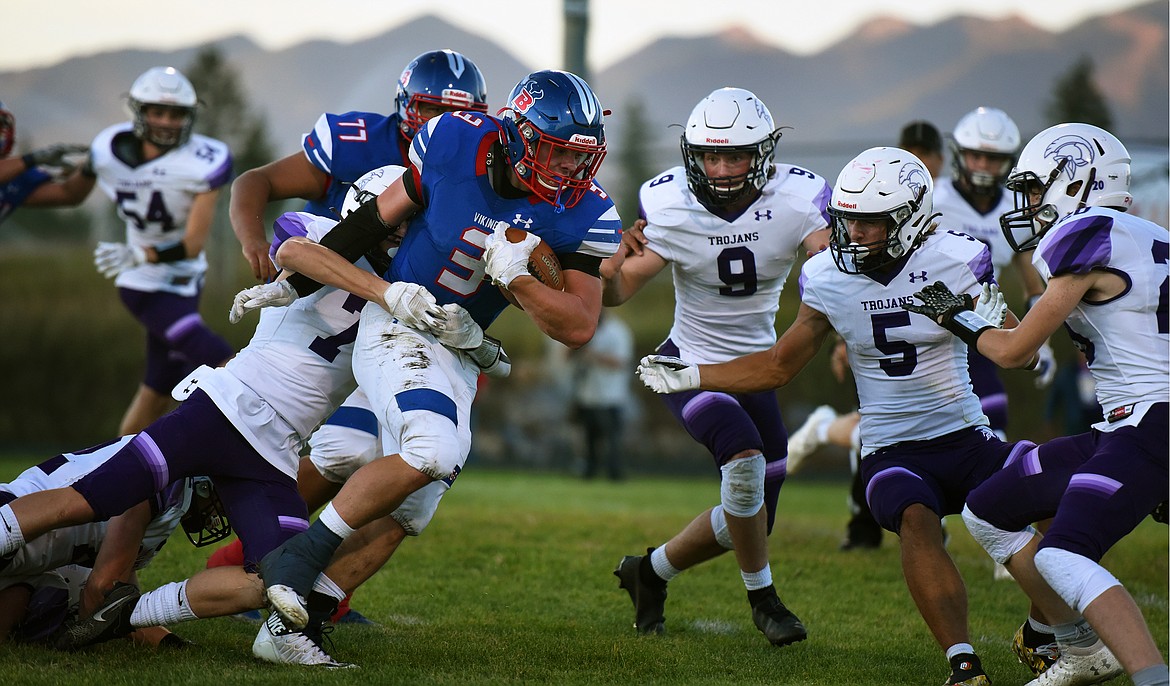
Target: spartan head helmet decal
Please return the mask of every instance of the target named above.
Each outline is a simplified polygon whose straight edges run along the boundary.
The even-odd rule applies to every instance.
[[[1044,152],[1044,157],[1052,160],[1055,166],[1060,166],[1062,160],[1068,160],[1062,166],[1062,173],[1070,182],[1074,179],[1079,168],[1092,164],[1094,157],[1094,152],[1089,142],[1080,136],[1069,134],[1054,139],[1046,148]]]

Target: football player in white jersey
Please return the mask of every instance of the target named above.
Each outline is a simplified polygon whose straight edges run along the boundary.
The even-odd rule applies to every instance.
[[[231,179],[233,157],[225,143],[192,132],[198,102],[196,92],[186,77],[173,67],[153,67],[138,77],[129,89],[128,104],[133,120],[115,125],[100,132],[91,144],[89,161],[65,181],[69,192],[60,204],[78,204],[86,198],[96,183],[115,205],[119,216],[126,222],[126,242],[100,242],[95,251],[95,265],[105,277],[114,278],[122,303],[147,330],[145,376],[118,429],[122,436],[140,431],[171,407],[170,389],[199,365],[219,366],[234,353],[229,345],[202,322],[198,309],[207,262],[202,250],[209,235],[219,189]]]
[[[1092,637],[1057,631],[1060,659],[1032,683],[1045,685],[1096,682],[1076,679],[1085,673],[1108,679],[1124,669],[1137,685],[1167,684],[1170,673],[1137,605],[1121,583],[1099,564],[1103,555],[1168,498],[1170,478],[1167,465],[1170,393],[1170,327],[1168,323],[1170,243],[1166,228],[1125,213],[1131,205],[1129,152],[1113,134],[1089,124],[1067,123],[1041,131],[1025,147],[1007,182],[1015,197],[1015,208],[1002,216],[1002,231],[1014,251],[1034,250],[1032,261],[1047,283],[1044,293],[1015,329],[996,331],[958,325],[968,342],[1002,367],[1019,367],[1063,324],[1087,358],[1104,416],[1089,433],[1052,441],[1059,449],[1026,456],[973,491],[963,516],[973,534],[997,561],[1006,563],[1031,597],[1050,588],[1088,619],[1117,660]],[[948,282],[932,284],[920,311],[952,328],[966,309],[953,300]],[[1052,524],[1038,544],[1028,523],[1053,516]]]
[[[994,282],[989,252],[984,244],[964,234],[936,229],[930,174],[916,157],[897,148],[874,148],[861,153],[840,172],[828,211],[834,218],[829,250],[811,257],[801,270],[802,303],[795,320],[772,348],[719,364],[700,364],[662,355],[644,357],[638,371],[647,386],[659,393],[700,388],[736,392],[759,392],[784,386],[810,361],[831,331],[836,330],[849,346],[849,364],[857,381],[861,418],[862,470],[867,500],[879,524],[900,537],[904,578],[920,613],[952,666],[947,683],[980,686],[990,683],[968,637],[966,592],[960,574],[944,545],[941,517],[960,512],[968,492],[999,469],[1005,461],[1034,447],[1030,442],[1006,443],[994,435],[969,382],[966,343],[901,308],[928,281],[944,278],[966,296],[980,296],[981,285]]]
[[[82,616],[90,614],[117,582],[137,584],[136,571],[148,565],[182,521],[186,528],[193,497],[193,479],[180,479],[110,520],[55,529],[0,559],[0,643],[7,639],[12,628],[18,641],[45,640],[66,619],[66,609],[75,604]],[[132,437],[125,437],[90,450],[60,454],[28,469],[8,483],[0,483],[0,504],[31,493],[68,486],[115,455]],[[153,645],[184,643],[161,626],[141,630],[136,637]],[[190,540],[202,546],[229,535],[231,531],[223,519],[214,536]],[[208,489],[207,502],[217,502],[209,481],[199,477],[201,487]],[[202,527],[204,510],[198,508],[192,513]]]
[[[989,246],[997,282],[1001,282],[1006,269],[1010,268],[1016,273],[1029,304],[1043,291],[1043,285],[1027,254],[1014,252],[1006,242],[999,225],[999,216],[1011,209],[1011,198],[1003,186],[1021,145],[1018,127],[1008,114],[997,108],[979,107],[961,118],[952,132],[950,146],[952,175],[935,180],[935,209],[942,214],[940,223],[943,227],[973,236]],[[993,430],[1005,438],[1008,421],[1008,397],[996,366],[972,349],[970,353],[970,373],[974,390],[980,398]],[[1035,367],[1037,389],[1049,386],[1057,370],[1052,349],[1046,345],[1041,348],[1041,362]]]
[[[639,193],[645,245],[631,243],[603,264],[604,304],[612,307],[625,302],[668,265],[672,272],[676,302],[672,329],[657,352],[705,363],[717,363],[770,347],[776,340],[775,323],[781,291],[798,254],[820,252],[828,243],[826,205],[831,191],[823,178],[798,167],[773,162],[775,146],[780,134],[768,109],[751,91],[729,87],[715,90],[694,107],[681,138],[683,163],[644,183]],[[690,567],[734,549],[755,624],[775,646],[803,640],[807,634],[799,619],[780,602],[772,580],[767,537],[774,525],[776,503],[785,475],[787,437],[775,392],[728,395],[693,390],[666,396],[667,406],[689,433],[707,447],[721,472],[720,503],[699,515],[675,537],[642,556],[625,556],[614,571],[635,606],[635,627],[639,633],[663,633],[667,582]]]
[[[6,555],[45,533],[61,527],[109,518],[122,512],[178,477],[211,475],[233,525],[244,544],[246,566],[209,568],[185,581],[168,584],[140,596],[133,586],[119,585],[105,598],[100,615],[72,626],[66,644],[72,647],[123,635],[136,628],[231,614],[264,606],[263,586],[256,575],[256,561],[286,538],[308,526],[308,514],[295,482],[299,453],[310,434],[356,387],[350,362],[363,300],[343,291],[324,288],[285,307],[264,311],[252,341],[222,368],[200,367],[173,391],[183,404],[128,440],[104,464],[67,487],[31,493],[0,507],[0,555]],[[320,236],[337,222],[305,213],[286,213],[277,234]],[[393,315],[406,322],[437,313],[425,302],[413,311],[409,299]],[[301,660],[302,664],[338,665],[321,649],[302,640],[292,647],[312,653],[313,661]],[[363,259],[360,268],[373,269]],[[237,318],[244,308],[233,308]]]

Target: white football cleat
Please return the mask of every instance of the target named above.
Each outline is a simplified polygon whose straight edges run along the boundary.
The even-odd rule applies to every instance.
[[[1060,646],[1061,653],[1056,662],[1032,681],[1026,686],[1080,686],[1100,683],[1121,675],[1124,671],[1119,662],[1099,638],[1094,645],[1086,648],[1074,646]]]
[[[305,599],[290,586],[278,585],[268,586],[265,590],[268,602],[272,610],[280,616],[284,624],[292,630],[302,630],[308,622],[309,617]]]
[[[272,613],[261,627],[252,647],[253,657],[270,663],[315,666],[330,668],[352,668],[357,666],[350,663],[339,662],[326,653],[322,646],[303,632],[292,631],[285,626],[278,614]]]
[[[821,444],[817,437],[818,429],[821,425],[837,418],[838,414],[833,408],[827,405],[823,405],[814,409],[801,427],[791,434],[788,440],[787,473],[792,474],[797,471],[805,459],[814,452]]]

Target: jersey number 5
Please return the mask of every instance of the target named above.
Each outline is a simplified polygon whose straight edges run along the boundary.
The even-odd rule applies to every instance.
[[[910,313],[906,311],[870,315],[875,346],[882,353],[896,357],[886,358],[879,361],[879,366],[889,377],[902,377],[909,376],[915,368],[917,363],[917,353],[914,345],[906,341],[888,339],[886,333],[890,329],[911,325]]]

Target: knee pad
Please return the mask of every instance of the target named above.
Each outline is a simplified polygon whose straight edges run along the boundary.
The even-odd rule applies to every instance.
[[[437,480],[451,478],[461,470],[466,459],[469,445],[464,449],[456,426],[450,419],[440,414],[424,410],[405,413],[401,441],[400,455],[406,463],[423,473]]]
[[[1100,595],[1111,587],[1121,585],[1115,577],[1097,563],[1081,555],[1057,548],[1043,548],[1035,555],[1035,566],[1048,583],[1067,604],[1081,614],[1088,605]]]
[[[721,467],[721,503],[725,513],[736,517],[745,518],[755,515],[763,505],[763,496],[766,465],[764,456],[758,453],[750,457],[732,460]]]
[[[1023,530],[1015,532],[1007,531],[995,527],[973,513],[967,505],[962,512],[964,522],[968,530],[996,563],[1003,564],[1028,544],[1036,533],[1034,529],[1030,526]]]
[[[719,505],[714,507],[711,512],[710,519],[715,538],[719,545],[728,550],[734,550],[734,544],[728,530],[726,518],[723,510],[723,506]]]

